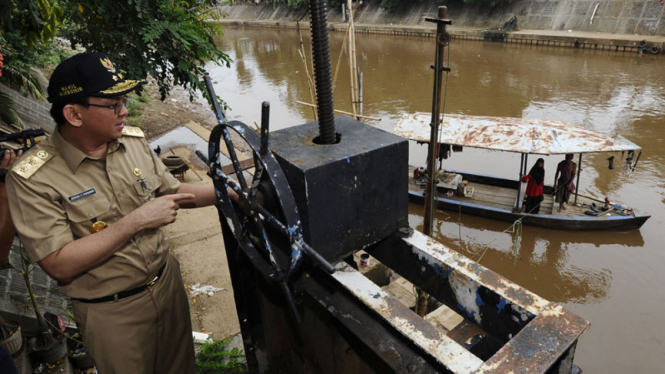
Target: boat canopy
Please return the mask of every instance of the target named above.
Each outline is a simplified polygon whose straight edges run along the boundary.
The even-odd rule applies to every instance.
[[[549,155],[575,153],[587,153],[633,151],[638,151],[642,148],[622,137],[612,138],[562,121],[515,118],[507,117],[494,117],[451,114],[445,114],[440,129],[439,142],[444,144],[520,153]],[[431,128],[431,113],[420,112],[413,114],[405,114],[393,131],[396,135],[416,141],[429,143]]]

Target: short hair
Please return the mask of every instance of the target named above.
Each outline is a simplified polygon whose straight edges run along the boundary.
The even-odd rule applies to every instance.
[[[66,120],[64,117],[63,112],[64,106],[68,104],[66,103],[60,102],[57,102],[53,103],[50,110],[50,114],[58,126],[61,126],[65,124]]]
[[[51,107],[50,112],[51,117],[53,118],[57,125],[59,127],[63,125],[67,122],[63,114],[63,110],[66,105],[71,104],[88,104],[88,98],[84,98],[71,102],[64,101],[60,102],[54,102]]]

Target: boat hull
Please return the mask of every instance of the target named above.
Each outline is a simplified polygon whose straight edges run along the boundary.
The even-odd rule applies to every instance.
[[[545,214],[528,214],[486,205],[473,200],[463,201],[453,198],[440,197],[444,194],[439,193],[435,198],[435,204],[437,209],[447,210],[504,221],[513,222],[521,218],[523,225],[570,231],[619,231],[639,229],[650,217],[650,215],[636,212],[635,215],[628,216],[610,215],[597,216],[577,215],[573,216],[567,215]],[[516,189],[519,185],[518,181],[466,173],[458,173],[463,175],[464,179],[477,183],[493,186]],[[424,193],[420,191],[415,191],[411,183],[409,193],[409,201],[413,203],[424,204]],[[551,187],[546,186],[545,193],[551,193]]]

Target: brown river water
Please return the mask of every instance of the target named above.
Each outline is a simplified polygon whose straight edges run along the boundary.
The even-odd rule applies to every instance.
[[[611,136],[621,135],[644,148],[644,152],[635,171],[628,175],[620,162],[612,172],[607,167],[607,154],[585,156],[579,190],[596,196],[606,196],[653,216],[638,232],[572,232],[524,227],[520,252],[516,257],[512,252],[508,223],[448,212],[437,214],[435,223],[436,239],[472,259],[495,271],[548,300],[560,303],[591,322],[591,327],[579,341],[575,363],[588,373],[664,373],[662,361],[665,352],[665,251],[663,225],[665,217],[665,150],[665,65],[662,56],[502,44],[453,40],[450,46],[450,72],[444,113],[548,119],[565,121]],[[298,53],[299,37],[296,30],[227,29],[220,45],[234,61],[230,68],[209,66],[217,93],[231,108],[227,113],[229,119],[260,123],[260,107],[262,100],[271,102],[271,130],[313,121],[312,108],[297,104],[295,100],[311,102],[305,69]],[[356,38],[357,60],[364,77],[364,115],[382,118],[380,122],[367,122],[390,132],[403,114],[431,110],[433,77],[434,40],[428,39],[357,34]],[[443,162],[445,168],[517,179],[520,161],[518,154],[465,149]],[[335,108],[350,111],[348,64],[344,56],[335,87]],[[344,35],[332,32],[330,38],[333,75]],[[411,143],[411,163],[425,165],[426,148]],[[562,156],[545,157],[547,184],[552,184],[556,165]],[[422,225],[422,208],[412,204],[410,218],[412,226]],[[308,31],[302,33],[310,60]],[[529,169],[537,157],[530,156]]]

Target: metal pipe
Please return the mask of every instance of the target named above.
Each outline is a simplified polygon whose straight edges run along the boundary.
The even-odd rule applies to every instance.
[[[359,112],[362,116],[363,112],[363,73],[359,70],[358,75],[359,73],[359,102],[360,108]]]
[[[243,169],[236,154],[234,146],[227,128],[225,127],[221,127],[222,137],[226,145],[228,154],[238,178],[238,181],[242,190],[247,190],[247,184],[242,173]],[[209,98],[218,121],[218,125],[226,124],[226,119],[219,105],[212,81],[209,74],[205,74],[204,80]],[[209,153],[209,158],[214,161],[217,159],[218,155]]]
[[[519,210],[520,205],[521,185],[521,181],[524,174],[523,175],[523,171],[525,168],[526,163],[525,160],[525,155],[523,152],[521,155],[521,160],[519,178],[518,182],[517,195],[515,206],[515,211]]]
[[[577,203],[579,187],[580,176],[582,169],[581,167],[582,163],[582,153],[580,153],[579,158],[577,172],[577,178],[575,191],[575,195],[574,204],[576,204]]]
[[[321,144],[334,144],[336,140],[333,97],[328,33],[327,18],[327,9],[325,0],[310,0],[309,5],[310,9],[311,27],[311,37],[313,56],[314,71],[316,87],[317,103],[320,136],[319,140]]]
[[[261,143],[260,154],[264,155],[268,152],[269,134],[269,120],[270,106],[269,102],[265,101],[262,104],[261,130]]]
[[[642,151],[641,149],[636,160],[633,167],[634,168],[636,167],[638,163],[642,153]]]
[[[436,167],[436,161],[440,145],[438,141],[439,126],[441,119],[441,115],[440,110],[441,106],[442,84],[442,72],[450,69],[443,66],[444,56],[444,49],[447,42],[446,37],[446,24],[451,24],[447,17],[447,7],[441,5],[438,9],[437,20],[426,19],[428,21],[437,23],[437,33],[436,42],[435,63],[432,68],[434,69],[434,87],[433,94],[431,127],[430,142],[428,149],[426,197],[423,233],[430,236],[432,232],[433,223],[435,180],[434,176]]]

